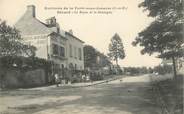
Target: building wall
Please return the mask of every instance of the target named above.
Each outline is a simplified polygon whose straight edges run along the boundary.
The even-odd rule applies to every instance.
[[[77,70],[83,70],[84,68],[84,62],[83,47],[83,43],[75,38],[69,35],[66,35],[66,39],[61,37],[62,36],[52,34],[50,35],[38,35],[22,36],[24,40],[25,43],[28,44],[35,46],[37,48],[36,52],[36,56],[40,58],[47,59],[45,60],[50,60],[54,61],[54,63],[58,64],[60,67],[61,68],[63,64],[65,68],[66,67],[69,68],[69,64],[72,64],[74,68],[76,67]],[[63,57],[59,57],[59,54],[58,56],[53,54],[53,44],[59,46],[59,47],[63,47],[65,52],[64,53],[65,56]],[[81,50],[81,54],[79,56],[79,50]],[[71,47],[73,49],[70,49],[70,45]]]
[[[83,70],[84,68],[84,63],[83,48],[83,43],[75,38],[71,37],[73,36],[67,35],[66,36],[67,40],[68,38],[67,43],[67,54],[68,62],[67,60],[68,64],[68,67],[70,67],[71,63],[75,69],[75,65],[77,70]],[[81,58],[80,60],[79,53],[79,49],[81,49]]]
[[[66,35],[66,32],[60,29],[59,25],[56,21],[56,17],[52,17],[46,20],[46,23],[39,21],[36,17],[35,13],[36,10],[34,5],[28,5],[25,13],[15,25],[16,28],[21,31],[20,34],[21,34],[23,38],[25,43],[28,44],[35,46],[37,48],[36,52],[36,56],[47,60],[52,60],[57,70],[59,67],[59,70],[64,67],[70,68],[69,67],[69,63],[73,64],[74,68],[76,65],[76,69],[80,70],[84,69],[84,65],[83,48],[83,42],[76,38],[72,35]],[[69,46],[71,45],[73,51],[71,52],[70,52],[70,48]],[[57,50],[56,48],[58,48],[58,52],[57,54],[55,50]],[[79,56],[79,52],[81,52],[81,56]],[[70,53],[73,55],[71,58]],[[61,52],[65,51],[64,52],[64,53]],[[59,50],[64,50],[62,51]]]
[[[47,35],[31,35],[29,36],[22,36],[22,37],[24,41],[25,44],[26,42],[26,44],[35,46],[37,48],[36,52],[36,56],[40,58],[47,59],[48,59],[47,53],[48,51],[48,47],[47,49],[48,45],[48,39]]]
[[[54,61],[54,63],[59,65],[61,69],[63,64],[65,68],[66,66],[67,68],[67,54],[66,39],[62,38],[61,36],[52,34],[53,35],[49,35],[48,40],[49,40],[48,45],[49,43],[48,48],[48,53],[50,58],[49,59],[53,61]],[[60,53],[61,53],[60,49],[58,49],[58,54],[54,54],[54,52],[53,45],[57,45],[58,47],[58,48],[62,47],[64,50],[64,56],[61,56]]]

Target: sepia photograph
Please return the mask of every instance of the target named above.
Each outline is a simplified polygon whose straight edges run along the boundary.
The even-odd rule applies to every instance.
[[[184,5],[184,0],[0,0],[0,114],[184,114],[184,84]]]

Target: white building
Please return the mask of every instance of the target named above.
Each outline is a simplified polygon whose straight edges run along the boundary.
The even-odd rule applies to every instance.
[[[73,34],[71,30],[68,32],[62,30],[57,22],[55,17],[52,17],[46,20],[46,24],[37,19],[36,16],[35,6],[34,5],[30,5],[26,7],[28,8],[24,14],[18,21],[15,25],[15,27],[19,30],[22,37],[25,43],[28,44],[35,46],[37,48],[36,55],[37,57],[46,59],[47,60],[52,60],[54,63],[55,68],[65,68],[63,67],[69,68],[73,67],[77,70],[83,70],[84,68],[83,46],[84,42],[75,36]]]

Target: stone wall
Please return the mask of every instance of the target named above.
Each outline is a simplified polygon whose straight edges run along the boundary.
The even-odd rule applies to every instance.
[[[4,71],[0,71],[0,78],[1,76],[0,82],[1,88],[17,88],[32,87],[41,86],[46,84],[46,75],[44,70],[42,69],[38,69],[25,72],[19,71],[20,70],[16,70],[10,69],[12,70],[7,70],[6,72]]]

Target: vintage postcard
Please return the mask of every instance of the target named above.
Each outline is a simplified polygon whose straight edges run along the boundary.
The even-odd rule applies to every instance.
[[[183,101],[184,53],[183,22],[184,24],[183,9],[183,0],[0,0],[0,114],[183,114]]]

